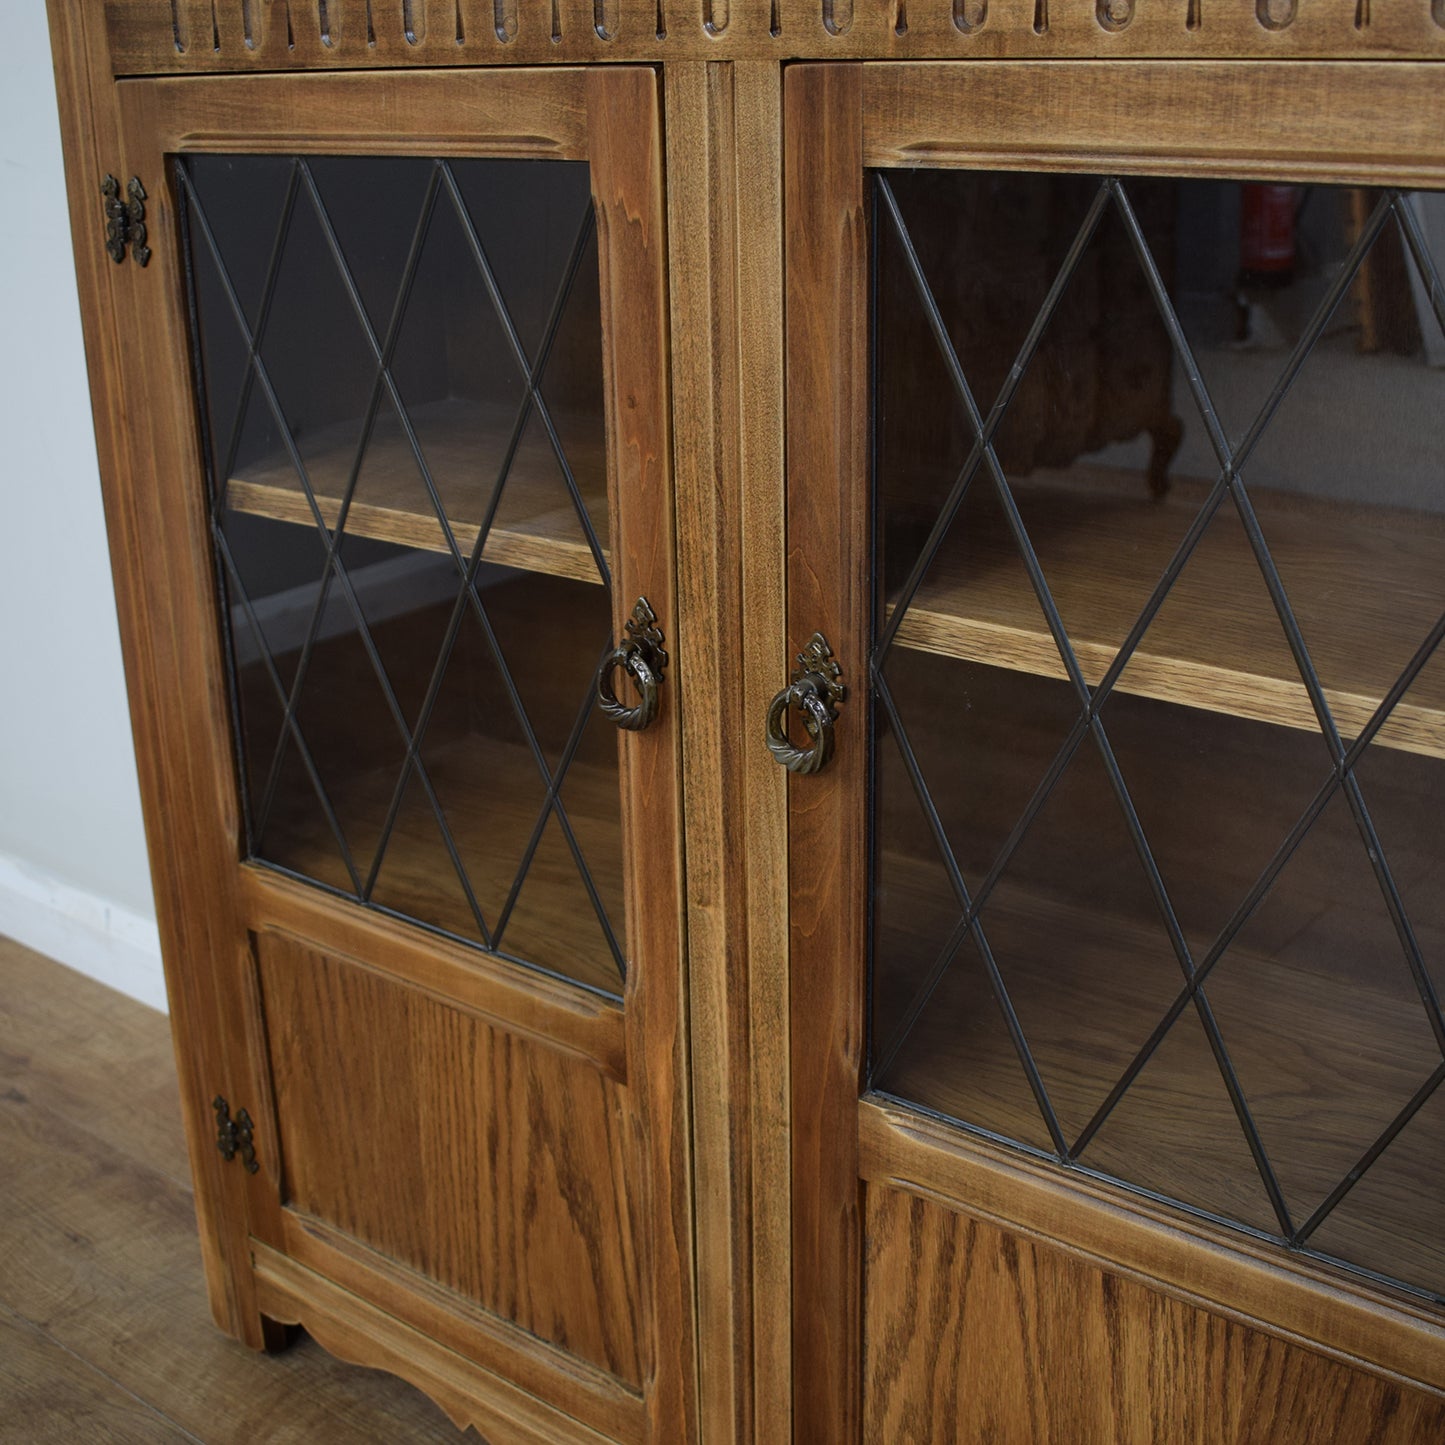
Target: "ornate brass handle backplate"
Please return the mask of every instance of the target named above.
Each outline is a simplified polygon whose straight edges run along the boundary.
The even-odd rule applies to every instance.
[[[766,723],[767,746],[774,759],[791,772],[810,776],[822,769],[832,757],[834,746],[833,726],[837,716],[837,708],[845,700],[846,690],[840,680],[841,670],[821,632],[814,634],[797,660],[798,665],[788,686],[775,695],[769,707]],[[808,747],[799,747],[792,742],[787,733],[787,711],[796,706],[802,714],[803,726],[811,741]]]
[[[598,670],[596,687],[599,705],[603,713],[625,731],[639,731],[647,727],[657,716],[660,689],[668,657],[662,646],[663,638],[656,616],[645,597],[639,597],[626,624],[624,641],[604,658]],[[620,668],[631,677],[639,695],[639,702],[633,706],[626,705],[618,699],[612,683],[612,673]]]

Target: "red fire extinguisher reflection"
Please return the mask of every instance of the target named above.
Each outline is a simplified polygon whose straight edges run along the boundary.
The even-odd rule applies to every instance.
[[[1295,223],[1298,206],[1298,186],[1247,183],[1241,186],[1240,247],[1239,285],[1244,286],[1285,286],[1293,279],[1296,263],[1296,240]]]

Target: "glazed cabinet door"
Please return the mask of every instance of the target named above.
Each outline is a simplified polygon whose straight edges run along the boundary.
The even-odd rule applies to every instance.
[[[303,1324],[338,1353],[405,1374],[496,1439],[684,1439],[691,1417],[689,1169],[683,1105],[677,684],[669,665],[674,591],[658,78],[648,68],[121,81],[116,356],[126,386],[126,467],[110,493],[179,1040],[218,1317],[253,1340],[274,1321]]]
[[[770,742],[790,779],[795,1368],[800,1436],[817,1440],[1418,1440],[1444,1433],[1445,942],[1445,115],[1438,66],[984,64],[802,66],[785,77],[789,616],[798,665],[769,718]]]

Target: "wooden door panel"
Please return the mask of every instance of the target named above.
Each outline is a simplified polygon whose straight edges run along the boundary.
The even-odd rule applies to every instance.
[[[988,1440],[1004,1445],[1057,1445],[1244,1442],[1295,1445],[1365,1440],[1390,1445],[1439,1438],[1445,1430],[1445,1403],[1170,1297],[1018,1235],[887,1186],[869,1185],[865,1205],[864,1439],[871,1441]]]
[[[1068,330],[1056,305],[1035,331],[1000,315],[1008,294],[967,241],[974,214],[1020,226],[1015,259],[1047,228],[997,191],[948,214],[935,180],[990,182],[1006,171],[1065,190],[1080,174],[1118,176],[1107,197],[1130,215],[1154,280],[1136,309],[1155,327],[1155,305],[1185,335],[1157,260],[1172,243],[1146,240],[1147,175],[1202,188],[1200,177],[1435,188],[1441,184],[1437,94],[1426,67],[1310,66],[1336,103],[1297,112],[1301,69],[1262,64],[1207,78],[1193,65],[919,66],[792,65],[784,80],[788,429],[788,631],[794,645],[823,628],[850,685],[829,769],[789,781],[795,1438],[814,1440],[1406,1440],[1440,1435],[1438,1291],[1415,1279],[1431,1302],[1337,1267],[1346,1254],[1310,1258],[1310,1230],[1285,1220],[1270,1244],[1186,1212],[1214,1207],[1175,1189],[1184,1211],[1095,1186],[1082,1123],[1064,1135],[1033,1086],[1028,1042],[1055,1025],[1021,1020],[1018,947],[985,948],[1014,843],[1037,838],[1058,738],[1036,767],[1020,727],[1002,730],[996,754],[968,752],[967,718],[986,715],[990,671],[1014,668],[1004,628],[982,641],[955,709],[936,637],[908,634],[914,605],[945,568],[947,541],[987,531],[965,508],[985,492],[1010,507],[1017,474],[1041,463],[1011,455],[1003,416],[1026,432],[1022,382],[1050,375],[1035,359]],[[987,1038],[953,1080],[997,1103],[978,1063],[998,1043],[1039,1137],[889,1075],[928,1007],[946,1051],[965,1036]],[[1006,825],[960,865],[958,815],[976,822],[1016,766],[1027,772],[1016,833]],[[1039,952],[1048,985],[1082,974],[1083,927],[1075,923]],[[1029,609],[1059,573],[1032,556],[1021,514],[1009,542]],[[1383,95],[1420,86],[1420,114],[1382,139],[1367,117]],[[973,1129],[1020,1140],[1038,1158],[998,1149],[1011,1187],[995,1190]],[[1109,1024],[1060,1006],[1058,1034],[1087,1055]],[[1207,840],[1191,880],[1228,849],[1174,793],[1160,805]],[[1127,338],[1134,378],[1159,368],[1133,332],[1134,310],[1112,304],[1109,324]],[[1040,628],[1049,656],[1019,674],[1053,679],[1075,621]],[[888,515],[892,479],[916,505],[936,459],[943,484],[932,508]],[[886,829],[919,841],[928,887],[897,866]],[[977,622],[987,567],[972,567],[950,617]],[[975,993],[938,983],[966,947],[978,949]],[[1430,1036],[1408,1082],[1425,1099],[1442,1076]],[[1051,264],[1035,289],[1059,302],[1084,272]],[[906,956],[917,937],[918,972],[893,994],[883,964]],[[938,297],[971,268],[977,287],[958,317]],[[1092,674],[1059,713],[1096,723]],[[1086,873],[1060,862],[1026,906],[1036,918],[1059,881]],[[1203,1086],[1188,1087],[1189,1126],[1165,1141],[1198,1143]],[[1216,781],[1234,776],[1227,749],[1211,737],[1200,751]],[[1121,854],[1132,869],[1164,829],[1152,818]],[[1068,392],[1046,395],[1050,437],[1066,429]],[[1218,619],[1234,595],[1218,585],[1190,617]],[[1125,374],[1077,350],[1070,376]],[[1247,1042],[1262,995],[1258,985],[1231,1030]],[[1397,554],[1369,567],[1394,579],[1393,599],[1407,591]],[[1411,993],[1392,1037],[1394,1050],[1417,1021]],[[1358,1035],[1358,1000],[1337,1008],[1338,1025]],[[1212,695],[1207,705],[1254,724],[1257,715]],[[894,1013],[879,1039],[869,1014],[879,998]],[[1220,1110],[1232,1146],[1248,1109]],[[1097,889],[1078,915],[1089,922],[1108,912]],[[937,806],[950,778],[958,791],[957,817]],[[1221,95],[1237,85],[1238,104],[1221,130]],[[1417,1189],[1414,1219],[1429,1223],[1428,1187]],[[1047,713],[1034,694],[1017,714],[1034,722]],[[1098,234],[1069,227],[1082,259]],[[943,238],[936,253],[916,241],[928,224]],[[1117,950],[1095,974],[1118,985]],[[1141,910],[1154,927],[1164,881]],[[910,423],[940,448],[914,451]],[[1211,1087],[1220,1067],[1202,1044]],[[965,462],[977,440],[988,466]],[[884,561],[905,560],[891,585]]]
[[[349,960],[327,955],[283,934],[266,931],[256,941],[277,1120],[283,1200],[529,1331],[636,1385],[639,1381],[639,1304],[629,1180],[637,1175],[625,1124],[626,1092],[586,1062],[490,1026],[479,1017]]]
[[[676,636],[660,110],[657,74],[641,67],[541,72],[127,80],[111,92],[120,142],[106,164],[145,183],[151,261],[124,269],[126,392],[135,433],[108,491],[130,537],[125,564],[142,594],[128,625],[152,647],[130,681],[154,722],[137,729],[138,751],[156,777],[191,765],[202,801],[153,830],[158,875],[176,879],[176,916],[211,923],[219,941],[170,951],[175,990],[216,992],[214,1049],[188,1102],[200,1118],[218,1093],[255,1116],[259,1173],[232,1167],[202,1193],[203,1220],[223,1195],[238,1286],[216,1275],[215,1293],[287,1273],[285,1318],[333,1327],[346,1311],[378,1309],[479,1365],[493,1385],[468,1384],[478,1399],[536,1346],[529,1388],[613,1437],[685,1438],[692,1409],[691,1215],[681,890],[678,679],[666,673],[658,716],[648,731],[619,737],[595,717],[577,758],[613,754],[610,902],[626,966],[601,995],[558,977],[557,934],[574,920],[566,907],[538,903],[534,969],[244,862],[235,737],[227,715],[226,663],[214,615],[218,569],[205,505],[207,450],[196,403],[181,214],[187,196],[175,158],[372,156],[588,164],[595,222],[601,370],[597,391],[608,456],[588,474],[605,490],[613,631],[618,635],[640,595],[650,602],[670,649]],[[524,607],[515,629],[542,684],[524,702],[544,708],[553,649],[535,608]],[[177,743],[161,725],[179,699],[206,722]],[[381,535],[376,517],[359,512],[356,537],[415,548],[411,532]],[[542,576],[571,577],[527,551],[506,560]],[[311,525],[273,496],[263,522]],[[555,788],[570,814],[583,805],[576,774]],[[584,629],[594,659],[606,621]],[[357,1357],[395,1367],[380,1344]],[[179,1047],[198,1052],[205,1038],[189,1031]],[[189,652],[156,646],[183,633]],[[191,822],[202,840],[178,846]]]

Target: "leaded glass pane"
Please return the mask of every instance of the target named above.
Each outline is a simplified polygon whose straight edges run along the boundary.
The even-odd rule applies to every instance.
[[[1333,187],[969,172],[880,172],[873,176],[877,590],[872,668],[874,918],[870,1085],[1077,1167],[1439,1296],[1438,1200],[1445,866],[1445,524],[1445,196]]]
[[[608,992],[620,992],[624,955],[617,737],[593,718],[593,674],[610,643],[609,548],[597,246],[585,164],[412,158],[192,156],[178,161],[215,544],[223,593],[250,857],[384,910]]]

